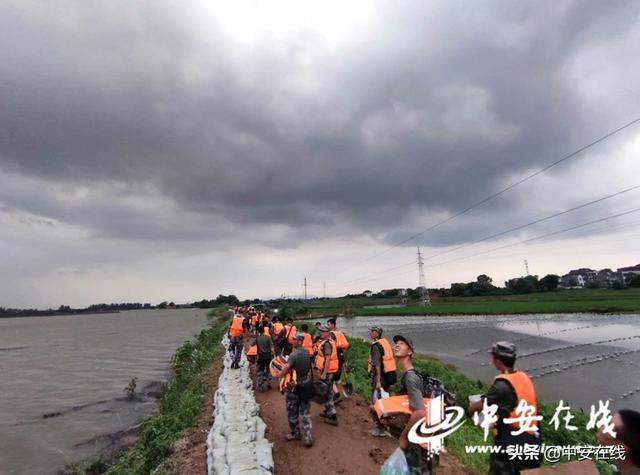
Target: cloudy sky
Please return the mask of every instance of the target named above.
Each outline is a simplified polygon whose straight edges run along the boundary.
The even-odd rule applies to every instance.
[[[43,307],[117,301],[189,301],[228,292],[251,298],[301,294],[303,276],[309,277],[309,293],[335,295],[372,288],[417,286],[416,244],[423,246],[429,287],[439,287],[487,273],[499,282],[523,273],[525,257],[533,274],[562,273],[575,266],[616,267],[640,263],[640,211],[544,239],[476,256],[484,251],[640,207],[640,188],[503,237],[440,254],[507,229],[640,184],[640,123],[457,218],[400,246],[391,247],[640,116],[640,3],[631,1],[482,2],[192,1],[0,1],[0,306]]]

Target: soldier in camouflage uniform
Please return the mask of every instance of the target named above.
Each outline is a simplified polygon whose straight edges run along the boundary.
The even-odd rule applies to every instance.
[[[312,427],[310,411],[310,400],[306,399],[296,384],[291,382],[281,385],[282,389],[286,391],[286,407],[288,420],[291,432],[285,436],[286,441],[303,440],[307,447],[311,447],[313,443],[311,431]],[[293,340],[293,351],[289,357],[287,364],[283,369],[280,377],[286,382],[288,377],[295,373],[295,378],[298,384],[310,381],[312,376],[311,367],[311,360],[309,352],[302,345],[304,335],[300,333]]]

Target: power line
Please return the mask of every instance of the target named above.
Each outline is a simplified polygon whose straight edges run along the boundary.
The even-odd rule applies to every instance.
[[[389,268],[375,273],[372,275],[376,275],[392,271],[398,269],[406,267],[415,265],[416,264],[416,260],[415,259],[410,262],[400,265]],[[369,275],[354,279],[348,281],[341,284],[345,285],[365,279],[367,279],[371,277],[371,273]]]
[[[588,226],[592,224],[600,223],[612,219],[638,212],[640,208],[634,208],[634,209],[604,217],[556,231],[502,246],[467,256],[465,256],[434,264],[431,264],[431,267],[441,266],[449,263],[472,258],[511,247],[563,233]],[[378,276],[366,279],[365,281],[378,280],[386,278],[390,278],[398,277],[409,274],[413,274],[414,270],[410,270],[398,274]],[[623,227],[631,227],[640,224],[640,221],[629,223],[625,223],[620,226],[614,228]],[[361,283],[349,285],[352,287]],[[411,264],[415,265],[415,261]]]
[[[464,260],[507,248],[545,238],[567,232],[601,222],[634,213],[640,211],[640,208],[636,208],[631,210],[597,219],[578,225],[541,235],[531,238],[498,247],[485,251],[480,252],[476,254],[465,256],[430,265],[434,267],[443,265],[461,260]]]
[[[615,197],[635,190],[640,189],[640,185],[636,185],[622,190],[556,213],[535,220],[528,223],[516,226],[508,229],[453,248],[423,257],[424,261],[446,254],[486,241],[505,235],[560,216]],[[345,285],[365,279],[394,270],[412,265],[415,265],[416,261],[414,260],[408,263],[386,269],[358,278],[353,279],[343,283]]]
[[[565,156],[534,172],[498,191],[441,221],[416,234],[415,234],[364,260],[367,261],[384,254],[395,248],[412,240],[456,218],[461,216],[523,183],[576,156],[588,149],[600,143],[614,135],[632,126],[640,121],[639,117],[585,145],[573,152]]]
[[[490,235],[474,241],[443,251],[425,257],[425,261],[435,257],[450,253],[461,249],[467,247],[514,232],[525,228],[554,218],[589,206],[626,193],[640,188],[640,184],[635,186],[631,187],[617,192],[577,206],[568,209],[542,218],[537,219],[528,223],[514,227],[498,233]]]
[[[361,282],[353,284],[350,284],[346,287],[353,287],[357,285],[360,285],[365,282],[377,280],[385,278],[392,278],[409,274],[414,274],[415,270],[416,269],[410,269],[412,270],[402,272],[397,274],[389,275],[385,275],[369,278]],[[415,260],[413,263],[412,261],[412,266],[415,265]]]

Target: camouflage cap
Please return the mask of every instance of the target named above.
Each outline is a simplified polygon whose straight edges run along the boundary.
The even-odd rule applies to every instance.
[[[492,346],[491,350],[488,352],[497,356],[501,356],[509,358],[516,358],[516,344],[506,341],[501,341],[499,342],[495,342]]]

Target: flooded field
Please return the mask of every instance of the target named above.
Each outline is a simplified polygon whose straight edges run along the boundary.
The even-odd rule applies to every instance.
[[[168,367],[171,356],[184,341],[190,339],[206,326],[206,310],[183,309],[179,310],[145,310],[106,314],[0,319],[0,474],[52,473],[69,463],[101,452],[113,442],[113,436],[134,426],[155,408],[155,397],[169,376]],[[133,377],[137,377],[137,391],[142,396],[133,401],[126,399],[123,389]]]
[[[525,370],[533,377],[540,398],[546,401],[568,400],[573,408],[582,408],[588,411],[590,405],[609,398],[614,408],[640,408],[640,315],[559,314],[553,315],[458,316],[374,317],[341,318],[338,324],[346,333],[369,339],[368,328],[373,324],[382,326],[387,339],[399,333],[412,337],[418,352],[435,355],[445,362],[454,364],[467,376],[489,383],[496,374],[487,351],[493,341],[506,340],[516,343],[519,355],[517,366]]]

